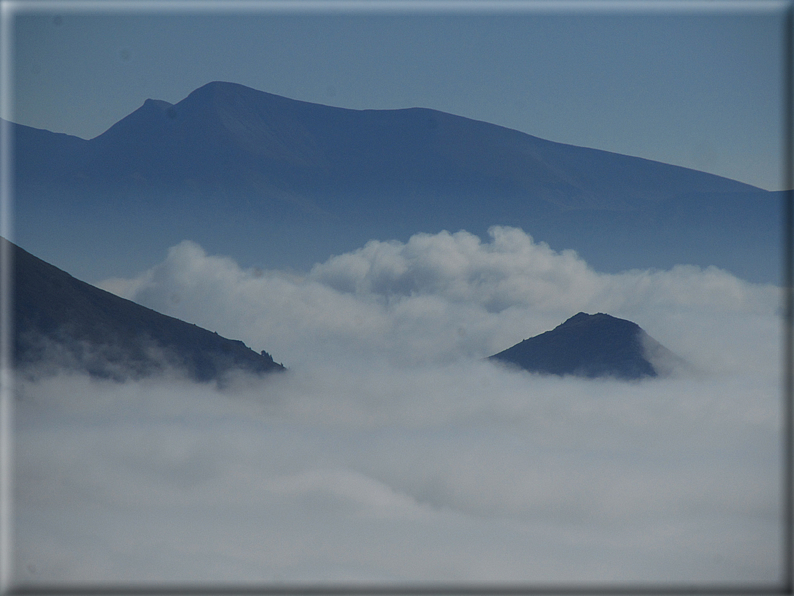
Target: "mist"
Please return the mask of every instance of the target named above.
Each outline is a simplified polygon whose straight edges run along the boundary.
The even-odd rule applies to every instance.
[[[66,373],[17,383],[15,407],[15,578],[22,583],[92,581],[367,582],[688,582],[777,582],[781,573],[781,321],[779,288],[749,283],[719,269],[681,265],[671,269],[599,274],[572,251],[557,251],[518,229],[492,228],[489,243],[467,232],[416,235],[406,243],[373,241],[356,251],[332,257],[303,274],[245,269],[188,241],[171,248],[163,261],[132,279],[106,279],[102,288],[269,352],[290,370],[261,379],[241,375],[223,387],[188,382],[173,371],[145,380],[119,384]],[[550,329],[581,310],[631,319],[688,363],[667,377],[637,382],[550,377],[509,370],[483,359],[528,337]]]

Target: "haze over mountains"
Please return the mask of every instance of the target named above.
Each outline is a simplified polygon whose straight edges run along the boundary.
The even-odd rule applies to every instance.
[[[84,372],[96,377],[120,380],[135,379],[175,370],[196,381],[224,381],[228,374],[238,371],[260,374],[285,369],[264,351],[258,354],[239,341],[228,340],[210,331],[151,310],[78,280],[0,238],[12,252],[14,263],[13,287],[14,293],[14,367],[24,376],[55,373],[62,369]]]
[[[702,172],[602,151],[554,143],[513,130],[428,109],[350,110],[296,101],[230,83],[215,82],[203,86],[175,105],[153,99],[91,141],[15,125],[17,243],[88,280],[140,271],[176,243],[189,238],[214,253],[229,254],[245,266],[307,269],[313,264],[360,246],[372,238],[407,240],[413,233],[464,229],[484,237],[489,225],[516,225],[557,250],[574,248],[596,269],[609,272],[642,267],[668,268],[675,264],[718,265],[752,281],[778,281],[780,195]]]
[[[505,129],[427,110],[357,112],[301,103],[226,84],[213,84],[174,105],[151,102],[91,142],[17,126],[17,240],[60,271],[19,249],[17,261],[18,353],[35,368],[54,354],[91,375],[19,377],[15,416],[15,575],[24,586],[195,582],[273,585],[310,581],[522,583],[684,582],[688,584],[770,582],[780,571],[780,290],[712,267],[667,266],[677,262],[724,266],[747,278],[777,277],[777,196],[709,175],[593,150],[558,145]],[[631,321],[636,321],[698,371],[639,383],[568,376],[566,371],[602,374],[594,365],[630,363],[642,374],[652,362]],[[182,320],[271,351],[293,371],[241,386],[139,378],[179,362],[193,379],[204,380],[243,363],[278,371],[270,358]],[[544,364],[553,375],[513,374],[485,358],[530,336],[558,338],[569,331]],[[575,350],[598,342],[587,369]],[[95,281],[135,305],[64,274]],[[587,335],[606,320],[607,334]]]

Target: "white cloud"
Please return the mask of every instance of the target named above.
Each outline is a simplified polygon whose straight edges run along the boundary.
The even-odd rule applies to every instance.
[[[631,271],[613,275],[597,273],[572,251],[556,252],[517,229],[493,227],[490,244],[467,232],[414,235],[407,243],[372,241],[357,251],[330,258],[301,277],[273,271],[242,270],[230,259],[206,255],[198,245],[186,241],[170,249],[167,260],[132,280],[111,280],[100,285],[159,311],[242,340],[257,350],[264,349],[291,368],[307,362],[383,358],[405,364],[450,363],[463,358],[483,358],[551,328],[578,312],[603,312],[635,321],[660,342],[701,368],[729,370],[743,362],[721,335],[723,317],[768,318],[779,310],[780,293],[776,287],[750,284],[722,270],[682,265],[667,271]]]
[[[668,271],[633,271],[615,275],[598,274],[572,252],[557,253],[518,230],[496,227],[488,244],[467,233],[414,236],[408,243],[376,242],[316,266],[305,276],[246,270],[187,241],[171,249],[166,260],[135,279],[106,282],[103,286],[160,310],[269,351],[292,370],[260,381],[242,377],[224,391],[168,377],[121,384],[66,375],[19,385],[16,405],[15,562],[18,577],[27,581],[413,581],[639,581],[726,582],[777,581],[780,567],[779,403],[780,331],[776,288],[746,283],[722,271],[681,266]],[[580,310],[628,317],[693,364],[698,372],[638,383],[553,378],[510,372],[481,358],[552,327]]]
[[[225,391],[174,380],[115,384],[76,377],[51,378],[25,387],[17,406],[16,564],[21,577],[30,580],[252,580],[454,580],[595,581],[599,580],[702,581],[774,580],[779,561],[778,407],[776,383],[752,378],[738,380],[669,379],[637,384],[554,379],[510,373],[484,362],[408,371],[385,365],[378,369],[322,367],[280,375]]]

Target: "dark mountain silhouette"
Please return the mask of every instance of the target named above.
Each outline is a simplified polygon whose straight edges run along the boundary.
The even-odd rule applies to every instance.
[[[25,377],[52,373],[64,368],[86,372],[94,376],[120,380],[143,377],[170,369],[175,369],[198,381],[224,381],[228,373],[238,370],[259,374],[285,369],[263,350],[259,355],[239,341],[229,340],[209,331],[149,309],[83,282],[2,239],[12,254],[14,315],[14,360],[16,370]]]
[[[591,315],[580,312],[552,330],[525,340],[489,358],[533,372],[558,375],[573,375],[591,378],[608,377],[630,380],[653,377],[670,372],[671,368],[683,361],[646,334],[636,323],[601,313]]]
[[[230,83],[215,82],[203,86],[176,104],[150,100],[95,139],[88,140],[14,125],[18,242],[30,248],[57,243],[92,258],[73,258],[76,273],[90,266],[104,275],[130,274],[150,265],[165,249],[184,239],[196,240],[209,251],[228,253],[244,265],[305,268],[334,254],[354,249],[373,238],[406,240],[413,233],[466,229],[483,237],[490,225],[516,225],[556,249],[574,248],[599,270],[614,271],[634,267],[667,267],[679,262],[722,266],[749,276],[779,276],[773,257],[778,253],[779,196],[726,178],[634,157],[552,142],[510,129],[429,109],[349,110],[288,99]]]

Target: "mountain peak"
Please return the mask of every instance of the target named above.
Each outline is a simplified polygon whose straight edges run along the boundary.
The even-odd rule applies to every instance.
[[[588,314],[584,312],[580,312],[565,321],[562,325],[582,324],[599,320],[610,320],[608,319],[620,320],[616,318],[604,313]]]
[[[635,323],[603,313],[591,314],[580,312],[552,330],[525,340],[490,358],[517,366],[527,371],[545,374],[582,376],[590,378],[609,377],[631,380],[659,376],[670,364],[681,361],[650,336]]]
[[[566,328],[593,326],[598,326],[606,328],[608,326],[620,326],[628,328],[641,329],[637,324],[627,320],[614,317],[605,313],[590,314],[583,312],[579,312],[562,323],[558,328]]]
[[[547,141],[519,131],[425,108],[357,110],[299,101],[226,81],[210,81],[173,105],[153,98],[97,137],[85,142],[15,126],[15,173],[16,219],[22,234],[46,247],[55,235],[72,252],[115,254],[125,261],[138,260],[134,268],[149,266],[129,248],[147,237],[151,246],[171,246],[186,238],[223,247],[242,262],[267,255],[269,267],[307,268],[331,255],[355,249],[372,238],[405,240],[416,231],[466,230],[484,238],[491,224],[520,228],[553,247],[573,249],[595,269],[607,272],[646,267],[667,268],[676,264],[715,265],[755,280],[761,275],[779,276],[779,266],[767,257],[778,252],[779,196],[705,173],[628,156]],[[98,250],[98,234],[73,234],[65,222],[102,232],[103,244]],[[297,244],[297,234],[312,239]]]
[[[211,81],[194,90],[190,95],[207,93],[208,92],[219,90],[241,90],[249,92],[268,94],[265,92],[257,90],[238,83],[223,81]]]
[[[174,105],[166,101],[154,99],[148,98],[150,99],[146,99],[142,107],[149,109],[155,109],[165,110]]]
[[[305,104],[305,103],[256,89],[237,83],[221,81],[213,81],[202,86],[193,91],[177,105],[185,104],[187,105],[207,103],[216,104],[241,104],[257,105],[263,102],[280,102],[285,106],[292,103]]]

